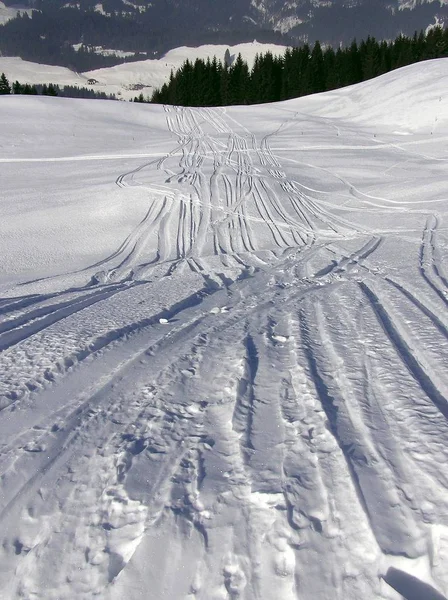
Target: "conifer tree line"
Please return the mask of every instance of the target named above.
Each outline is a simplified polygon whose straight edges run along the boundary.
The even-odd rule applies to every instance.
[[[3,72],[0,77],[0,95],[10,94],[21,95],[33,95],[56,96],[76,98],[105,99],[116,99],[114,94],[109,95],[103,92],[99,92],[86,87],[68,86],[61,87],[56,84],[23,84],[18,81],[16,81],[11,84]]]
[[[355,41],[348,47],[335,50],[331,47],[323,48],[317,41],[312,48],[306,44],[299,48],[287,49],[283,56],[274,56],[269,52],[257,56],[251,71],[240,55],[229,66],[229,61],[207,60],[186,61],[177,72],[171,74],[169,82],[153,93],[150,102],[184,106],[219,106],[241,104],[254,104],[280,101],[339,88],[364,81],[398,68],[420,61],[448,56],[448,30],[437,26],[426,33],[415,34],[412,38],[399,35],[393,42],[379,41],[372,37],[359,43]]]

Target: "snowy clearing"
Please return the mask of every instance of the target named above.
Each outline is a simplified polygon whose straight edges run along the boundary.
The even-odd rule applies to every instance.
[[[408,67],[352,88],[274,105],[195,109],[38,97],[2,97],[0,265],[0,598],[42,600],[142,600],[398,600],[402,597],[386,582],[400,581],[400,570],[448,596],[448,234],[448,58]]]

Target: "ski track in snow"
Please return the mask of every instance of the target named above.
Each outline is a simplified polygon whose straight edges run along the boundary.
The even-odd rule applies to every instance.
[[[443,215],[404,204],[398,210],[412,214],[421,229],[418,235],[400,229],[409,270],[395,257],[390,223],[372,227],[332,201],[330,192],[311,188],[309,175],[301,182],[299,165],[313,167],[299,141],[294,166],[270,146],[290,127],[303,128],[304,114],[290,113],[262,135],[249,131],[231,110],[165,107],[166,126],[174,144],[170,153],[139,155],[144,162],[117,177],[117,186],[147,190],[147,214],[110,256],[75,274],[84,284],[64,289],[64,276],[53,278],[58,291],[0,299],[0,434],[0,598],[53,599],[243,600],[398,599],[381,577],[394,564],[448,594],[448,473],[448,340],[446,244],[441,243]],[[373,215],[395,210],[394,201],[362,191],[345,174],[326,171],[337,183],[337,194]],[[119,157],[105,156],[67,158],[78,161]],[[375,153],[393,145],[377,143]]]

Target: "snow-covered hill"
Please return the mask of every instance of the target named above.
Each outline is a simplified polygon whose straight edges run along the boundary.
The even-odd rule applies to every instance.
[[[12,19],[16,17],[19,12],[22,14],[26,13],[31,14],[33,9],[28,8],[24,5],[18,3],[12,6],[7,6],[2,2],[0,2],[0,24],[3,24]]]
[[[4,72],[11,81],[18,80],[22,83],[39,84],[50,82],[62,86],[66,85],[87,86],[97,91],[102,91],[108,94],[114,94],[119,98],[127,100],[131,99],[143,92],[144,96],[151,96],[154,89],[159,87],[168,81],[171,71],[176,71],[187,59],[193,62],[197,58],[204,59],[216,57],[222,62],[227,49],[231,57],[236,58],[240,52],[251,67],[257,54],[271,52],[276,55],[282,55],[286,47],[270,44],[265,44],[254,42],[232,46],[218,45],[206,45],[195,48],[191,47],[182,47],[171,50],[161,59],[151,59],[121,64],[113,67],[104,68],[80,74],[75,73],[64,67],[42,65],[25,61],[19,58],[0,57],[0,73]],[[98,82],[93,85],[88,84],[89,79]]]
[[[87,82],[87,78],[74,72],[67,68],[53,65],[44,65],[24,60],[18,57],[0,57],[0,72],[4,72],[10,82],[18,80],[21,83],[37,84],[52,83],[63,86],[68,85],[84,86]]]
[[[213,600],[400,600],[388,581],[409,598],[448,594],[448,421],[448,177],[447,59],[414,65],[351,88],[274,105],[197,109],[38,97],[1,97],[0,294],[0,595],[6,599]]]

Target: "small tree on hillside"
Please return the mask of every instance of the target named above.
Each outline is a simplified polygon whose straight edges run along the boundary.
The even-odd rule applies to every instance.
[[[5,73],[2,73],[0,77],[0,95],[4,95],[12,93],[11,92],[11,87],[9,82],[7,78],[6,77]]]
[[[47,94],[49,96],[58,96],[59,89],[58,86],[51,83],[48,85]]]
[[[20,85],[20,82],[16,80],[13,85],[12,90],[13,88],[13,93],[17,95],[18,94],[22,94],[22,91],[23,87],[21,83]]]

